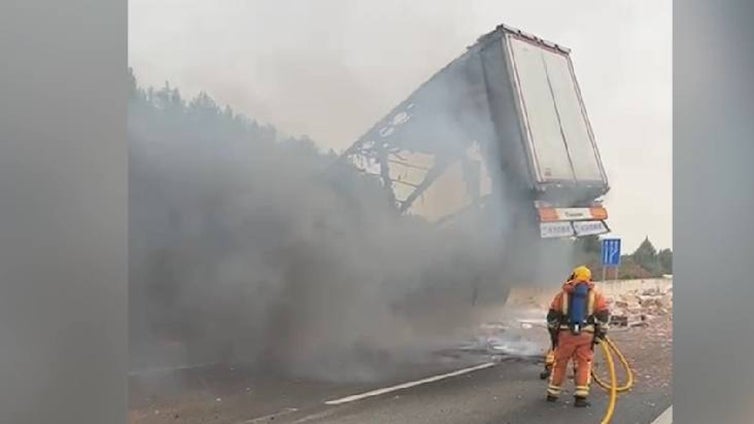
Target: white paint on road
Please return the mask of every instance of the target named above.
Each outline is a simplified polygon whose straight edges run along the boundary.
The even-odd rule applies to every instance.
[[[405,383],[390,387],[375,390],[334,400],[326,401],[325,404],[330,405],[337,405],[360,400],[366,398],[376,396],[425,384],[469,373],[475,371],[491,367],[496,364],[492,362],[486,363],[448,373],[427,378],[420,380]]]
[[[658,418],[654,420],[651,424],[672,424],[672,405],[662,413]]]

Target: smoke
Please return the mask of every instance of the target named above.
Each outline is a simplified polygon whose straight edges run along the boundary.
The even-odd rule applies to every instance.
[[[241,362],[298,376],[335,380],[371,380],[385,374],[394,366],[422,359],[433,349],[479,323],[490,306],[500,307],[512,282],[515,274],[506,269],[506,250],[518,251],[515,267],[521,270],[538,266],[540,257],[534,245],[511,246],[513,216],[509,205],[493,201],[486,210],[441,230],[419,218],[399,215],[390,204],[378,181],[318,150],[310,140],[289,138],[227,110],[221,111],[206,94],[187,103],[169,86],[157,93],[134,88],[129,110],[130,176],[130,259],[132,368],[171,365]],[[173,357],[158,349],[168,340],[176,341]],[[462,132],[450,122],[446,131]]]

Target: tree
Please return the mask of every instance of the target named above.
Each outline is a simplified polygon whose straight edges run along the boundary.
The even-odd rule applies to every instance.
[[[663,249],[657,255],[661,270],[663,274],[672,274],[672,251],[669,249]]]
[[[634,261],[640,266],[651,273],[653,275],[660,275],[662,272],[658,259],[656,249],[648,238],[647,236],[645,239],[631,256]]]

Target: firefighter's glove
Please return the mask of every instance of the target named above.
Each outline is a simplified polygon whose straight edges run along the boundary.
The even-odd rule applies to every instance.
[[[548,329],[551,333],[555,332],[556,334],[561,324],[562,319],[562,315],[554,310],[549,310],[547,317],[547,325]]]
[[[607,335],[607,326],[605,325],[601,325],[597,327],[595,335],[596,342],[598,343],[606,339]]]

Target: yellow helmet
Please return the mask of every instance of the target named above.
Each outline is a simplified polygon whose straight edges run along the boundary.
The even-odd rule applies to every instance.
[[[579,266],[573,270],[573,275],[575,280],[582,281],[590,281],[592,276],[591,273],[590,269],[585,266]]]

